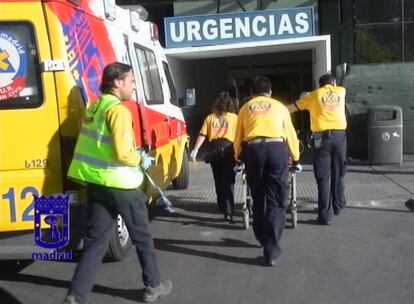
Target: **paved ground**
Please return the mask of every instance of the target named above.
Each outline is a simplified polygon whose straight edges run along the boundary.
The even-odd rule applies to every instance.
[[[170,236],[156,239],[157,249],[171,255],[182,263],[177,267],[188,273],[185,277],[181,272],[173,275],[179,286],[195,291],[185,296],[181,294],[171,297],[171,303],[188,303],[196,301],[202,303],[313,303],[317,304],[332,303],[414,303],[414,266],[413,202],[409,199],[414,197],[414,158],[408,157],[402,166],[368,166],[361,162],[351,162],[346,178],[348,206],[340,216],[334,218],[332,226],[326,227],[316,225],[316,189],[311,165],[305,165],[304,170],[298,177],[299,229],[286,229],[282,241],[283,253],[274,269],[261,267],[258,258],[261,254],[251,231],[242,230],[241,216],[235,226],[222,222],[221,215],[216,214],[214,203],[215,198],[210,170],[204,163],[198,163],[196,171],[192,173],[190,191],[166,191],[177,207],[177,213],[172,217],[158,216],[155,220],[159,234],[169,225]]]
[[[156,209],[152,210],[152,228],[162,275],[174,281],[174,291],[168,298],[162,299],[158,303],[180,304],[185,303],[216,304],[275,304],[414,304],[414,202],[410,199],[414,197],[414,157],[408,157],[402,166],[368,166],[363,163],[351,163],[346,177],[348,206],[339,217],[335,217],[331,226],[315,225],[316,191],[310,164],[305,164],[305,170],[298,176],[299,224],[297,229],[285,229],[282,241],[282,254],[273,268],[262,266],[260,258],[262,252],[253,236],[251,229],[247,231],[242,228],[241,217],[237,215],[235,224],[226,224],[216,210],[212,176],[209,167],[199,162],[196,170],[191,172],[190,189],[183,191],[165,191],[177,210],[173,215]],[[36,262],[12,277],[0,279],[0,303],[28,304],[33,303],[59,303],[66,291],[75,263]],[[142,288],[139,271],[136,271],[137,259],[132,250],[126,260],[119,263],[103,263],[89,303],[108,304],[112,303],[127,304],[139,302],[139,295]]]
[[[386,209],[399,208],[409,199],[414,197],[414,155],[405,155],[403,165],[385,165],[369,166],[366,162],[351,160],[347,169],[346,182],[346,197],[350,208],[358,207],[365,208],[382,208]],[[215,195],[212,176],[209,166],[201,162],[197,162],[196,166],[191,165],[191,185],[189,189],[178,191],[166,191],[167,195],[176,203],[181,204],[188,202],[193,204],[199,202],[215,202]],[[309,160],[310,156],[305,156],[303,173],[297,175],[297,187],[299,203],[303,209],[308,209],[316,206],[317,189],[313,174],[312,167]]]

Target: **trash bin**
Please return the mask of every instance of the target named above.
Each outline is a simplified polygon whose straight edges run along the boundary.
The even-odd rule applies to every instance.
[[[402,146],[403,142],[402,115],[402,110],[400,106],[382,105],[377,106],[373,106],[368,109],[368,162],[371,164],[388,164],[397,163],[401,164],[403,160]]]

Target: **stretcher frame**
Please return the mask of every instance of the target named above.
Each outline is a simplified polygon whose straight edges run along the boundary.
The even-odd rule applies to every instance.
[[[250,219],[252,216],[252,209],[253,201],[250,190],[247,184],[245,169],[238,175],[240,175],[242,190],[242,210],[243,228],[247,230],[250,225]],[[291,168],[289,168],[289,203],[287,208],[287,212],[290,216],[290,224],[293,229],[297,228],[298,218],[297,197],[296,178],[296,172]]]

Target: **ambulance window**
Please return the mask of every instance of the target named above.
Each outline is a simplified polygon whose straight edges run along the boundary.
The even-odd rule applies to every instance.
[[[28,23],[0,22],[0,109],[34,108],[40,106],[43,100],[41,92],[39,64],[37,58],[38,54],[35,42],[33,27]]]
[[[178,102],[177,98],[176,91],[173,80],[168,64],[165,62],[163,62],[163,66],[164,70],[167,80],[171,96],[170,99],[171,104],[177,105],[178,107]]]
[[[163,95],[160,77],[155,55],[151,50],[142,48],[135,46],[141,77],[143,84],[146,99],[148,104],[163,104]]]

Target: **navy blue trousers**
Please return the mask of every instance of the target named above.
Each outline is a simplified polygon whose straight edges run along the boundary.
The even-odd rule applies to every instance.
[[[153,240],[150,231],[148,216],[146,206],[147,196],[141,191],[137,189],[129,190],[111,188],[92,184],[88,184],[87,190],[89,209],[86,236],[84,240],[84,248],[79,262],[76,268],[68,294],[74,296],[81,303],[85,302],[87,297],[92,289],[97,271],[108,248],[110,236],[118,214],[122,215],[128,229],[132,242],[135,246],[137,255],[142,269],[142,278],[145,286],[149,286],[154,287],[159,285],[160,277],[155,252]]]
[[[281,142],[271,142],[246,145],[243,148],[243,158],[246,167],[247,183],[250,188],[253,201],[253,228],[256,239],[260,242],[263,247],[263,254],[266,259],[275,259],[281,254],[280,242],[285,225],[286,209],[288,202],[289,189],[288,178],[288,150],[285,144]]]
[[[346,131],[334,131],[330,132],[318,132],[313,134],[313,141],[321,140],[321,147],[314,147],[314,174],[317,182],[318,190],[318,216],[321,221],[329,221],[333,214],[339,214],[346,204],[344,192],[344,179],[346,171]]]
[[[210,163],[212,169],[214,180],[217,199],[217,204],[219,209],[225,214],[232,215],[234,210],[234,190],[235,178],[234,165],[235,167],[234,151],[231,145],[230,148],[226,149],[224,157],[221,159]]]

